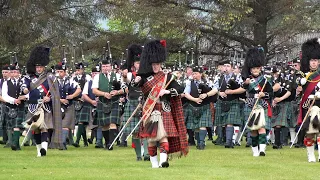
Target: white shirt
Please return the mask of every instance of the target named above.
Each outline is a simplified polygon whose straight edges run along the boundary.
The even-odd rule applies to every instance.
[[[98,75],[96,75],[93,80],[92,87],[93,88],[99,88],[99,80],[100,74]],[[117,81],[123,82],[122,81],[122,79],[120,74],[116,73],[116,77]],[[109,72],[107,77],[109,80],[110,82],[110,78],[111,72]]]
[[[84,94],[88,95],[88,91],[89,81],[87,81],[84,86],[82,93],[83,94]]]
[[[12,81],[12,83],[15,82],[11,79],[8,79],[8,81],[4,81],[3,83],[2,90],[2,98],[3,98],[5,102],[12,104],[14,104],[14,101],[16,99],[8,95],[8,86],[7,82],[10,81]],[[29,96],[30,95],[25,95],[23,96],[27,97],[28,100]],[[16,78],[16,82],[17,84],[17,80]]]

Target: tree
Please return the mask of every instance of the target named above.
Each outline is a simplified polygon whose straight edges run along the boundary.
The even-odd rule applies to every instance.
[[[319,24],[309,17],[315,16],[319,17],[319,2],[315,1],[297,0],[202,0],[187,0],[183,1],[175,0],[137,0],[133,1],[121,0],[122,6],[113,10],[110,18],[126,24],[134,25],[134,29],[126,29],[141,37],[166,38],[169,42],[169,51],[173,52],[184,51],[193,47],[197,50],[196,54],[207,54],[223,56],[227,56],[229,49],[241,51],[253,46],[261,45],[264,49],[269,59],[273,58],[277,51],[282,51],[284,46],[289,50],[297,45],[293,40],[296,35],[307,31]],[[200,48],[196,47],[202,39],[208,40],[210,46],[203,50]]]

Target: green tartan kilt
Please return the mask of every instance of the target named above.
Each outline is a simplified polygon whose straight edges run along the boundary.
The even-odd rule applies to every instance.
[[[229,124],[238,125],[242,125],[243,123],[243,115],[241,115],[240,105],[240,101],[237,99],[235,100],[229,101],[230,105],[230,110],[227,112],[223,112],[221,106],[222,101],[218,100],[216,104],[215,121],[215,126],[223,126]]]
[[[100,102],[99,101],[97,107],[96,111],[97,113],[97,117],[94,121],[93,125],[103,126],[107,126],[111,124],[121,125],[120,124],[120,109],[118,101],[111,101],[111,112],[108,114],[104,113],[103,110],[103,104]]]
[[[188,103],[187,103],[183,106],[183,110],[185,121],[186,129],[194,129],[194,124],[193,122],[194,116],[193,114],[190,106],[192,106]]]
[[[288,127],[291,128],[295,128],[297,124],[298,117],[299,111],[299,106],[298,101],[292,101],[288,103]]]
[[[122,120],[122,125],[124,125],[130,117],[139,104],[139,100],[134,100],[130,99],[125,105],[124,112]],[[141,117],[141,110],[138,110],[134,116],[132,118],[125,128],[123,132],[125,134],[129,135],[139,121]],[[137,127],[134,132],[134,133],[138,133],[139,129],[139,127]]]
[[[76,123],[82,123],[86,125],[89,124],[90,120],[91,112],[91,106],[90,104],[85,102],[82,107],[79,111],[75,111],[76,113]]]
[[[8,130],[12,130],[14,128],[23,128],[22,122],[25,120],[25,109],[24,107],[20,108],[15,108],[17,111],[17,117],[15,118],[10,118],[8,115],[9,109],[10,108],[4,105],[3,107],[4,109],[4,118],[6,121],[6,127]]]
[[[189,116],[191,115],[189,113],[188,117],[188,122],[189,120],[193,122],[193,129],[198,129],[202,127],[212,127],[212,120],[210,108],[210,104],[205,104],[207,105],[204,105],[196,108],[199,108],[200,116],[201,117],[195,117],[194,115]],[[193,114],[192,109],[192,107],[190,107],[190,112]],[[190,106],[192,105],[188,105]]]
[[[279,109],[278,111],[280,112],[277,114],[276,115],[274,110],[273,113],[271,122],[271,126],[273,127],[277,126],[281,126],[288,127],[288,122],[287,120],[290,108],[289,107],[290,102],[281,102],[277,105]]]
[[[268,109],[266,108],[264,109],[265,119],[265,129],[270,130],[271,130],[271,119],[272,118],[268,117]],[[245,123],[246,123],[250,114],[252,110],[252,108],[248,107],[247,103],[244,107]],[[259,103],[257,103],[261,105],[263,104]]]

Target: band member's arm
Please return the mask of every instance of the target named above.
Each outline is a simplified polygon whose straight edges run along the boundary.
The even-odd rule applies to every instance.
[[[4,102],[12,104],[20,104],[20,100],[14,98],[9,96],[8,93],[8,87],[7,82],[6,80],[3,84],[2,89],[2,98],[4,101]]]
[[[2,97],[1,95],[0,97],[0,102],[5,102],[3,98]]]
[[[291,93],[292,92],[288,91],[281,97],[278,97],[274,98],[274,101],[277,103],[282,101],[288,98],[289,96],[290,98]]]
[[[195,102],[199,104],[201,104],[202,100],[203,99],[198,98],[195,98],[190,95],[191,89],[191,81],[187,81],[186,84],[186,88],[185,86],[184,92],[185,96],[184,97],[191,101]]]
[[[99,88],[99,75],[98,75],[94,77],[92,85],[92,91],[94,95],[95,93],[95,95],[100,97],[104,97],[108,99],[112,98],[111,97],[110,93],[101,91],[97,88]]]
[[[67,96],[67,97],[65,98],[69,100],[74,99],[79,96],[81,92],[81,88],[79,88],[81,87],[77,88],[75,92],[72,94]]]
[[[279,84],[278,82],[274,84],[273,87],[273,92],[276,92],[281,88],[280,83]]]
[[[84,101],[88,102],[94,106],[98,105],[97,104],[96,100],[94,99],[93,101],[88,95],[88,89],[89,83],[88,82],[90,81],[87,81],[84,86],[83,92],[82,93],[82,97],[84,100]]]
[[[79,96],[81,92],[81,88],[79,84],[77,82],[73,81],[70,82],[71,88],[72,88],[76,89],[74,93],[70,95],[69,95],[65,98],[69,100],[74,99]]]
[[[227,94],[241,94],[246,92],[246,89],[242,87],[232,90],[230,89],[228,89],[224,92]]]

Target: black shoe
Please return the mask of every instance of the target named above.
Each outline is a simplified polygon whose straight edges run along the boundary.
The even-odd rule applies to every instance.
[[[234,148],[233,143],[226,143],[225,146],[225,148]]]
[[[252,144],[247,143],[246,146],[247,148],[252,146],[250,145]]]
[[[91,139],[87,139],[87,140],[89,144],[93,144],[93,141]]]
[[[125,141],[126,142],[121,142],[119,146],[120,147],[127,147],[127,142]]]
[[[214,139],[212,138],[208,138],[209,141],[212,141]]]
[[[109,145],[106,145],[106,150],[110,150],[109,151],[113,150],[113,147],[109,147],[111,146],[111,144],[107,144]]]
[[[79,148],[81,146],[77,143],[73,143],[72,145],[77,148]]]
[[[280,145],[281,146],[275,145],[273,145],[273,149],[282,149],[282,146]]]
[[[43,148],[41,148],[40,151],[41,156],[46,156],[46,150]]]
[[[169,166],[169,164],[167,160],[165,163],[164,161],[161,165],[162,168],[168,168]]]
[[[199,151],[200,150],[204,150],[205,149],[205,145],[203,144],[202,144],[198,146]]]
[[[260,155],[261,156],[265,156],[265,152],[260,152],[259,156]]]
[[[88,147],[88,143],[84,143],[84,147]]]
[[[149,156],[145,156],[147,157],[144,157],[144,161],[150,161],[150,157]]]
[[[11,145],[11,149],[14,151],[15,151],[19,148],[15,145]]]
[[[103,145],[97,145],[99,144],[95,145],[95,148],[104,148]]]
[[[23,146],[30,146],[30,144],[26,143],[25,142]]]
[[[298,144],[298,142],[295,146],[295,148],[303,148],[303,144]]]
[[[142,158],[141,157],[137,157],[137,161],[142,161]]]
[[[0,142],[0,144],[6,144],[6,141],[5,143],[2,139]]]
[[[236,141],[235,146],[241,146],[241,144],[237,142]]]

